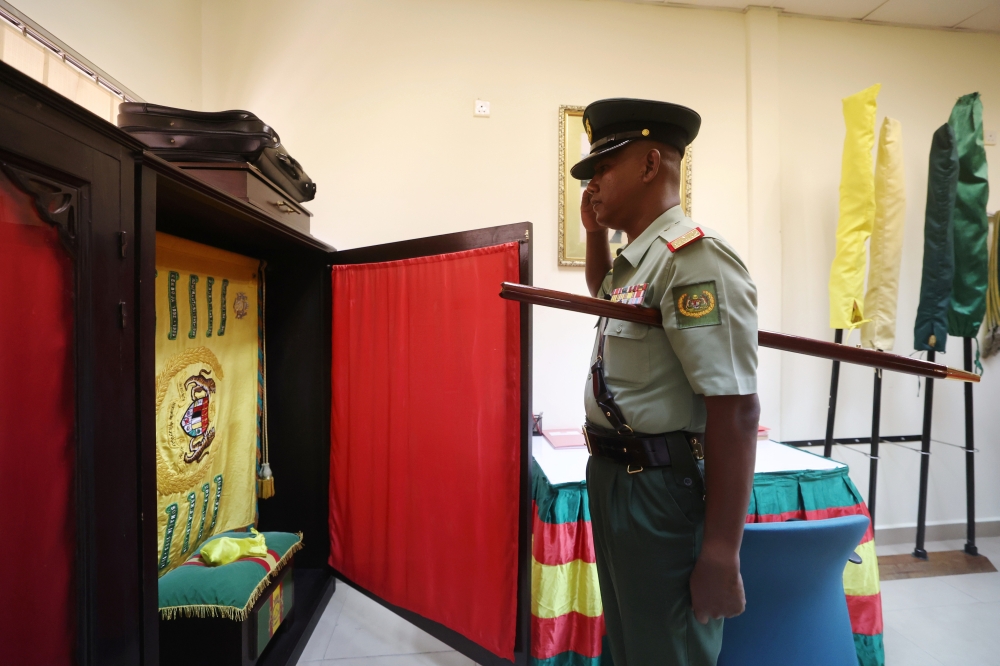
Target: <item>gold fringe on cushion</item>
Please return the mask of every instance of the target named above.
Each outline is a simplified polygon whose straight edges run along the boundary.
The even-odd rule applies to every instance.
[[[297,535],[300,540],[291,546],[282,558],[276,562],[275,567],[264,577],[251,594],[246,604],[242,609],[231,606],[209,605],[196,605],[176,606],[160,608],[159,612],[161,619],[170,620],[180,618],[196,618],[218,617],[241,622],[247,619],[253,607],[267,586],[283,568],[296,552],[302,549],[303,545],[302,540],[303,536],[300,531]]]

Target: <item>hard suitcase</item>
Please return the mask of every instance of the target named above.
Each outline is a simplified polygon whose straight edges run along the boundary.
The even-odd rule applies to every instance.
[[[253,114],[246,111],[199,112],[145,103],[126,102],[119,105],[118,126],[148,145],[153,152],[168,160],[203,161],[255,161],[266,147],[280,144],[280,139],[276,132]]]
[[[272,128],[248,111],[236,110],[217,112],[200,112],[146,103],[125,102],[119,105],[118,126],[150,147],[151,151],[170,161],[195,162],[251,162],[293,200],[300,203],[315,198],[316,185],[305,173],[301,166],[281,145],[279,136]]]
[[[299,203],[312,200],[315,196],[316,190],[316,185],[305,173],[298,161],[291,157],[279,142],[277,145],[266,147],[254,164],[266,177],[277,185],[290,197]]]
[[[256,206],[274,219],[286,225],[308,234],[310,230],[311,213],[263,174],[255,165],[245,162],[173,162],[176,166],[222,191]]]

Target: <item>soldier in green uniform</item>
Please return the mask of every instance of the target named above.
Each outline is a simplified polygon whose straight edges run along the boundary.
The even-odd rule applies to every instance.
[[[686,218],[679,199],[680,161],[700,128],[699,114],[679,105],[644,100],[609,99],[589,104],[583,116],[592,152],[572,169],[573,177],[590,181],[583,195],[581,214],[587,233],[586,279],[593,296],[660,309],[663,327],[600,319],[585,396],[589,450],[588,485],[598,573],[611,652],[616,666],[714,666],[721,647],[723,619],[742,613],[745,603],[738,556],[752,486],[759,408],[756,392],[757,340],[756,289],[739,255],[719,234]],[[608,229],[625,231],[630,242],[613,259],[609,248]]]

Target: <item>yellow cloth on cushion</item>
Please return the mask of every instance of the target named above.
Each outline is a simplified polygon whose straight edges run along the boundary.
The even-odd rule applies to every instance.
[[[864,314],[865,242],[872,232],[875,210],[872,153],[874,146],[874,130],[877,97],[881,84],[877,84],[842,100],[846,131],[843,151],[836,255],[831,267],[829,285],[830,309],[830,324],[832,328],[851,329],[864,322]]]
[[[264,535],[259,533],[255,529],[251,531],[255,536],[247,538],[220,537],[205,544],[200,551],[202,561],[210,566],[221,566],[235,561],[242,558],[252,556],[265,557],[268,553]]]
[[[861,326],[862,347],[891,351],[894,345],[900,269],[906,206],[901,125],[899,121],[886,116],[881,128],[875,175],[875,218],[869,246],[870,259],[867,290],[864,303],[868,321]]]

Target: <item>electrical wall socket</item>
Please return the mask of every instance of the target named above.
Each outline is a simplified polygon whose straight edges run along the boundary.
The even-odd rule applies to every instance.
[[[984,130],[984,141],[985,145],[991,146],[996,145],[997,141],[997,130]]]
[[[490,117],[490,102],[481,100],[475,100],[474,107],[474,116],[479,117]]]

